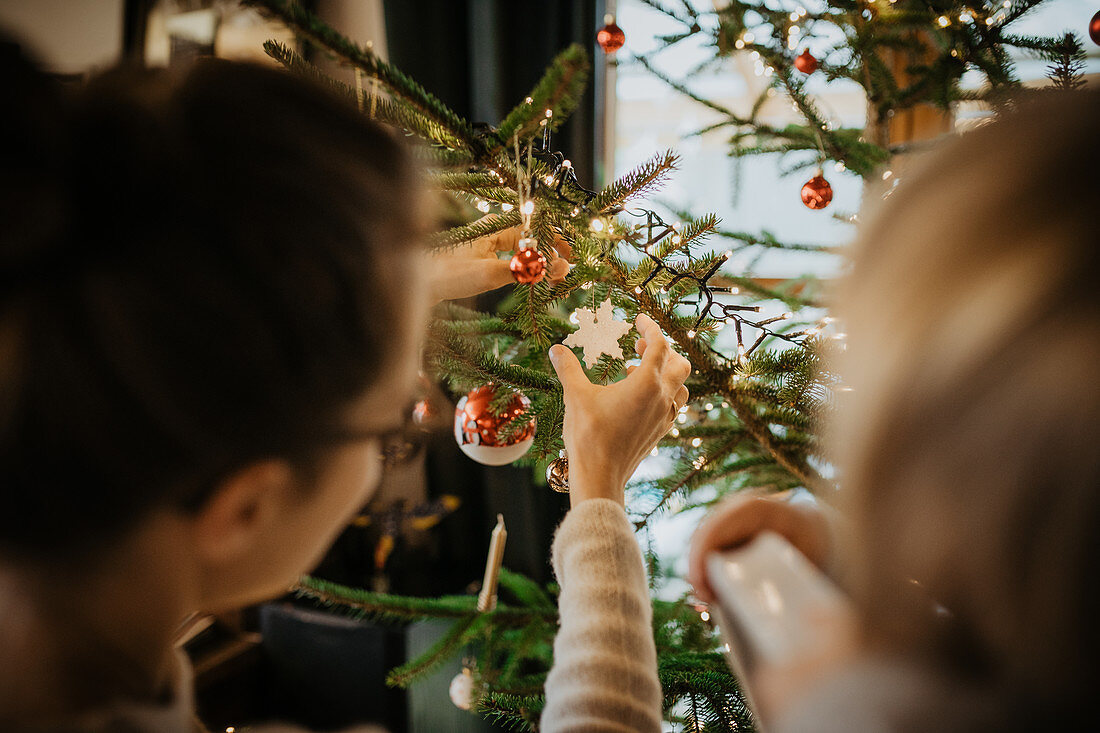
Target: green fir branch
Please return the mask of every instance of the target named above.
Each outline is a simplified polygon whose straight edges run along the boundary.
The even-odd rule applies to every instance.
[[[525,139],[537,133],[543,124],[555,131],[575,109],[581,98],[588,79],[589,64],[586,54],[581,46],[574,44],[557,55],[526,99],[515,107],[502,121],[497,131],[497,136],[504,149],[510,149],[514,137]],[[545,115],[546,109],[554,112],[549,119]]]
[[[609,185],[594,198],[588,208],[602,214],[610,213],[628,199],[641,196],[659,186],[668,173],[676,167],[678,156],[669,150],[654,156],[648,161]]]
[[[491,235],[520,224],[522,220],[517,210],[497,215],[483,217],[465,225],[453,227],[437,234],[431,238],[430,245],[437,249],[449,247],[483,237]]]
[[[406,663],[391,670],[386,676],[386,685],[393,687],[407,688],[414,682],[429,673],[450,658],[458,649],[476,636],[487,625],[489,617],[485,615],[476,615],[457,620],[447,632],[422,654]]]
[[[462,618],[476,612],[476,598],[471,596],[444,596],[432,599],[384,594],[351,587],[312,577],[300,579],[294,590],[297,595],[308,598],[324,606],[342,609],[345,613],[358,617],[367,617],[381,621],[406,621],[433,618]]]
[[[502,726],[507,730],[535,730],[545,704],[545,698],[540,695],[534,695],[522,696],[490,692],[478,701],[476,708],[477,712],[485,717],[495,724]]]
[[[1060,91],[1073,91],[1083,88],[1085,84],[1083,73],[1085,66],[1086,56],[1083,46],[1076,36],[1071,33],[1067,33],[1044,54],[1047,60],[1051,62],[1047,70],[1047,76],[1051,81],[1053,89]]]
[[[482,351],[477,345],[466,342],[433,323],[428,327],[433,343],[437,345],[453,358],[469,367],[481,377],[483,381],[496,381],[523,392],[529,395],[533,392],[548,392],[560,390],[560,385],[556,379],[543,372],[505,362]]]
[[[263,43],[266,54],[292,72],[327,88],[358,105],[375,120],[415,135],[428,142],[449,149],[461,147],[462,142],[450,134],[447,128],[416,112],[387,98],[378,96],[370,100],[346,83],[334,79],[318,69],[281,43],[270,40]]]
[[[343,36],[299,4],[285,0],[244,0],[245,4],[259,9],[269,16],[279,19],[299,36],[312,42],[325,49],[343,62],[378,80],[398,99],[420,114],[446,129],[453,138],[461,141],[466,148],[477,151],[482,147],[471,125],[451,110],[440,100],[394,66],[382,60],[368,47],[362,47]]]

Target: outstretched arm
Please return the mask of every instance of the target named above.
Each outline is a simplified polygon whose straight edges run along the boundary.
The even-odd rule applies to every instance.
[[[656,324],[644,314],[638,318],[640,364],[624,379],[608,387],[590,384],[574,354],[560,345],[551,349],[551,357],[563,386],[566,408],[563,436],[569,457],[569,478],[572,509],[558,530],[553,547],[553,567],[561,588],[559,601],[560,629],[554,643],[554,664],[546,683],[546,704],[540,725],[543,732],[656,733],[661,730],[661,690],[658,682],[650,600],[643,559],[623,506],[623,488],[639,463],[671,425],[677,411],[689,398],[683,383],[690,373],[690,365],[668,345]]]
[[[553,567],[561,587],[558,607],[562,624],[554,643],[554,664],[546,683],[546,702],[540,729],[545,733],[581,732],[660,732],[662,693],[657,678],[656,652],[652,635],[651,608],[642,556],[622,505],[609,499],[591,499],[572,509],[558,530],[553,547]]]

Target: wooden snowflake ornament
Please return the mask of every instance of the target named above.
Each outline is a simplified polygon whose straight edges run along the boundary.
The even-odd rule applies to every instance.
[[[583,358],[586,368],[592,368],[603,353],[617,359],[623,359],[624,355],[618,340],[632,329],[632,324],[614,319],[614,308],[609,298],[594,311],[582,308],[575,311],[580,328],[563,340],[563,344],[570,347],[583,349]]]

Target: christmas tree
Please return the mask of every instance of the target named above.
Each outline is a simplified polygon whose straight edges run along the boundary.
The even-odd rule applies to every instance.
[[[818,432],[841,383],[828,369],[830,351],[843,346],[812,284],[799,280],[775,286],[731,270],[727,262],[736,251],[774,249],[819,251],[818,246],[782,243],[766,233],[729,232],[714,215],[682,216],[672,222],[633,203],[653,192],[676,167],[676,154],[666,150],[597,191],[586,188],[553,143],[553,134],[577,104],[589,72],[587,54],[577,46],[560,52],[536,86],[494,127],[474,126],[368,48],[343,37],[300,6],[281,0],[252,0],[293,29],[300,40],[351,69],[345,81],[327,76],[292,48],[268,41],[266,52],[291,72],[314,79],[355,102],[365,115],[423,141],[418,148],[435,189],[468,204],[471,221],[435,234],[431,246],[442,249],[521,225],[526,234],[512,261],[518,285],[495,313],[481,313],[446,302],[436,307],[429,329],[424,367],[493,424],[477,447],[504,450],[506,458],[530,444],[519,460],[557,477],[564,405],[546,350],[580,330],[590,379],[599,383],[622,376],[636,333],[594,345],[586,329],[611,318],[628,321],[641,312],[653,318],[692,364],[691,401],[656,451],[676,462],[671,472],[630,486],[628,506],[640,530],[675,502],[680,508],[708,504],[740,488],[805,489],[825,499],[834,488]],[[1072,88],[1079,83],[1080,43],[1073,37],[1035,38],[1012,35],[1010,25],[1040,3],[1028,0],[990,5],[924,0],[830,1],[808,8],[735,1],[705,17],[686,2],[672,8],[646,1],[684,26],[682,32],[664,39],[670,45],[697,34],[709,34],[717,57],[753,53],[771,80],[764,95],[786,94],[803,122],[775,128],[756,114],[766,95],[748,116],[736,114],[665,75],[664,81],[723,116],[714,128],[729,127],[732,154],[791,153],[805,156],[798,165],[840,164],[869,181],[916,145],[899,134],[904,121],[931,114],[932,127],[950,134],[948,112],[960,100],[980,102],[998,110],[1023,94],[1006,45],[1050,55],[1057,87]],[[381,620],[447,619],[452,627],[429,651],[390,673],[390,684],[407,686],[452,656],[475,649],[473,703],[482,714],[528,729],[537,724],[556,625],[554,590],[502,569],[497,604],[473,596],[401,597],[306,579],[300,592],[320,602]],[[654,600],[654,628],[668,718],[699,730],[750,730],[753,723],[703,609],[685,600]],[[868,103],[867,124],[859,129],[831,126],[805,88],[808,75],[850,79],[863,87]],[[559,239],[569,242],[573,267],[562,283],[550,284],[542,275]],[[832,192],[820,171],[802,188],[803,201],[812,208],[828,207]],[[835,40],[818,57],[797,50],[819,32]],[[967,69],[978,69],[986,83],[976,91],[959,84]],[[600,35],[605,49],[621,44],[621,34],[609,26]]]

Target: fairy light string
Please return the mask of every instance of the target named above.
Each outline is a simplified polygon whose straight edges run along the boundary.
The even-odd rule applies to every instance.
[[[712,284],[712,280],[733,255],[731,250],[718,257],[701,273],[674,264],[657,254],[657,246],[666,239],[679,237],[678,224],[669,224],[656,212],[643,208],[616,207],[602,214],[625,214],[644,219],[645,243],[632,242],[653,264],[653,269],[633,291],[639,295],[664,274],[669,278],[658,289],[665,294],[677,287],[694,287],[698,299],[680,302],[698,306],[695,320],[687,332],[688,339],[696,340],[704,321],[708,319],[722,323],[733,322],[737,344],[736,362],[751,355],[771,337],[801,347],[806,339],[817,335],[823,326],[792,332],[777,331],[772,325],[787,321],[794,315],[790,311],[766,318],[750,318],[746,314],[761,314],[762,306],[723,302],[717,296],[739,295],[739,288]],[[541,122],[542,138],[521,147],[518,135],[513,139],[517,177],[518,205],[521,213],[525,238],[529,236],[536,190],[540,189],[563,201],[574,205],[573,215],[579,215],[597,195],[580,184],[569,160],[559,151],[551,151],[551,130],[552,110],[547,109]],[[598,215],[593,217],[589,228],[597,234],[609,228]],[[534,174],[534,160],[549,168],[549,172],[539,176]],[[704,341],[699,341],[718,357],[730,360]],[[746,326],[756,331],[756,337],[749,342],[746,332]],[[580,199],[571,197],[571,193],[580,193]]]
[[[734,287],[712,285],[710,281],[733,254],[729,251],[715,259],[702,274],[678,268],[656,254],[653,248],[668,236],[678,236],[676,226],[667,224],[656,212],[642,208],[638,214],[627,210],[628,215],[645,217],[646,242],[641,246],[642,253],[653,262],[654,267],[646,278],[634,288],[635,294],[640,294],[664,272],[671,277],[658,288],[662,292],[668,292],[682,283],[694,285],[699,299],[683,303],[698,305],[696,321],[687,332],[688,339],[695,339],[704,320],[708,318],[721,322],[733,321],[737,341],[738,359],[750,355],[770,337],[780,339],[796,345],[801,345],[810,332],[804,331],[785,333],[767,327],[771,324],[788,320],[793,315],[789,311],[777,316],[756,320],[746,318],[742,313],[760,313],[761,306],[721,302],[715,298],[716,294],[735,295],[740,291]],[[744,326],[749,326],[759,331],[759,335],[750,345],[746,345]]]

